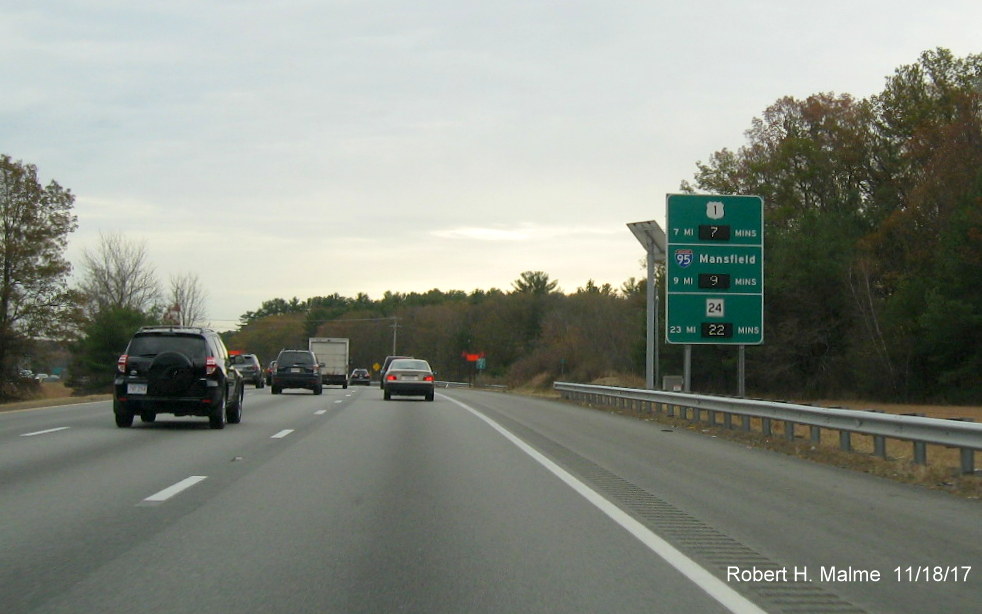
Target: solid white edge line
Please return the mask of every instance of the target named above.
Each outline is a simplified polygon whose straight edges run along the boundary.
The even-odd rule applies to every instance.
[[[206,479],[208,476],[191,476],[144,499],[143,502],[160,502],[165,501],[196,484]]]
[[[283,438],[294,432],[294,429],[285,429],[271,436],[271,438]]]
[[[465,409],[488,424],[516,446],[559,478],[632,535],[727,609],[736,614],[765,614],[765,611],[731,588],[718,578],[605,498],[494,421],[466,404],[445,395],[440,395]]]
[[[21,434],[20,437],[29,437],[61,431],[70,429],[70,427],[59,427],[35,432]]]

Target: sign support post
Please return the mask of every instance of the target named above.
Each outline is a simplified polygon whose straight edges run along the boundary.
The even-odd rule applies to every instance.
[[[657,342],[658,319],[659,303],[657,289],[655,285],[655,271],[656,263],[665,262],[666,248],[666,234],[656,221],[647,221],[626,224],[646,250],[647,273],[646,300],[647,305],[646,364],[646,387],[650,390],[660,389],[659,376],[659,348]]]

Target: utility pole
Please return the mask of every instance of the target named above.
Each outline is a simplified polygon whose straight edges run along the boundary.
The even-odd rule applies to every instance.
[[[393,323],[392,327],[393,331],[392,340],[392,355],[397,355],[397,330],[399,326],[397,317],[392,317]]]

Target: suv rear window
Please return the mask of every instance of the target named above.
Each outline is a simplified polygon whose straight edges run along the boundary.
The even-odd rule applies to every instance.
[[[128,350],[128,355],[150,357],[155,356],[163,352],[179,352],[196,361],[203,361],[207,356],[207,346],[204,339],[198,336],[182,335],[138,335],[131,340]]]
[[[316,364],[312,353],[299,351],[297,352],[281,352],[278,357],[276,366],[280,368],[295,365],[301,365],[308,366]]]

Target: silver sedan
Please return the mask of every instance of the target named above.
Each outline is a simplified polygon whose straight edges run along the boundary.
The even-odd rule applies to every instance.
[[[419,359],[396,359],[391,362],[382,382],[385,400],[391,400],[392,395],[415,396],[424,396],[426,401],[434,401],[434,387],[435,375],[427,361]]]

